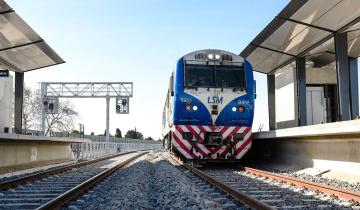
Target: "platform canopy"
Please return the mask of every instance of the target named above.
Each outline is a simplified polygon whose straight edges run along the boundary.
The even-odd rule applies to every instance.
[[[360,56],[360,0],[292,0],[256,37],[239,55],[247,59],[252,65],[254,70],[262,73],[269,74],[282,67],[294,61],[296,57],[304,57],[308,60],[314,61],[315,65],[319,66],[323,66],[335,61],[334,39],[333,38],[335,33],[340,33],[347,32],[349,56],[356,58]]]
[[[25,72],[62,63],[64,62],[28,24],[26,24],[24,20],[4,1],[0,0],[0,68],[18,72]]]

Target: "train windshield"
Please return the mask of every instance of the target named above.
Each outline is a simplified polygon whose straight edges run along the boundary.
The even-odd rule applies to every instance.
[[[241,66],[216,66],[215,76],[216,82],[216,87],[227,88],[245,88],[245,75],[244,68]]]
[[[243,66],[226,66],[204,65],[186,65],[185,74],[185,87],[203,87],[208,88],[212,87],[223,88],[246,88],[245,72]]]
[[[185,77],[185,86],[188,87],[214,87],[214,68],[210,66],[206,65],[188,65],[186,66]]]

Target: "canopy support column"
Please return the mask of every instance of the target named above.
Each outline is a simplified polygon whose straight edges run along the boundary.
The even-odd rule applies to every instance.
[[[351,111],[351,115],[352,119],[355,119],[358,115],[359,117],[359,101],[358,82],[358,59],[356,58],[349,58],[350,79],[350,89]]]
[[[303,57],[297,57],[296,60],[296,69],[297,91],[298,111],[298,120],[299,126],[305,126],[307,125],[307,121],[306,116],[307,118],[306,107],[306,69],[305,58]]]
[[[267,75],[267,79],[268,95],[268,101],[269,119],[269,130],[275,130],[276,128],[276,112],[275,107],[276,109],[275,98],[275,75],[273,74],[269,74],[271,75]]]
[[[347,33],[334,33],[335,50],[336,64],[337,81],[338,103],[339,117],[338,115],[340,121],[351,120],[350,97],[350,87],[349,83],[350,77],[349,63],[347,39]]]
[[[14,117],[15,133],[17,134],[21,134],[22,132],[22,125],[23,99],[24,79],[24,73],[16,72],[15,73],[15,98]]]

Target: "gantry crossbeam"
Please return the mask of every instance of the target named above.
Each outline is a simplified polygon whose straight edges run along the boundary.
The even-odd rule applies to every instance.
[[[44,82],[43,84],[42,82],[43,94],[44,97],[71,98],[104,98],[108,97],[112,98],[121,97],[133,97],[133,82]]]

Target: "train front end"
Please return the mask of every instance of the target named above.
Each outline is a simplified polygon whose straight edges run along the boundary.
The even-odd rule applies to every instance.
[[[253,73],[251,65],[243,58],[235,54],[220,50],[201,50],[186,55],[178,61],[175,72],[174,83],[174,99],[173,122],[171,138],[172,150],[179,155],[186,159],[205,160],[238,160],[251,148],[252,134],[251,129],[254,111],[255,84],[253,78]]]

